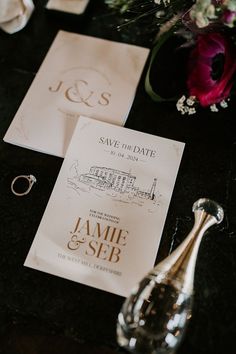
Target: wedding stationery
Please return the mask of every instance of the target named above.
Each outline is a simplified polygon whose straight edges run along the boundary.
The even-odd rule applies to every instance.
[[[132,130],[81,116],[76,126],[64,160],[55,185],[37,232],[25,262],[25,266],[29,267],[126,297],[134,285],[153,267],[177,174],[184,147],[184,143]]]
[[[66,12],[79,15],[80,14],[82,14],[85,10],[89,2],[89,0],[49,0],[47,4],[46,3],[46,8],[50,10],[54,10]]]
[[[63,31],[59,31],[38,72],[33,82],[15,116],[4,138],[6,142],[57,156],[64,157],[79,115],[82,115],[119,125],[124,124],[132,104],[140,77],[150,49],[136,46]]]

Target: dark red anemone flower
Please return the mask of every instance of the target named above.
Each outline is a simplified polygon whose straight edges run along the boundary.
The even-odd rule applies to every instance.
[[[233,83],[233,78],[236,68],[236,52],[235,48],[227,37],[220,33],[207,33],[198,35],[195,46],[190,55],[188,70],[188,77],[187,84],[190,95],[195,97],[200,102],[201,106],[205,107],[220,102],[228,97]]]

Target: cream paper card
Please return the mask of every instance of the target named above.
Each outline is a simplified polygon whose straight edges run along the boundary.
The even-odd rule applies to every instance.
[[[85,10],[88,4],[89,0],[49,0],[47,4],[46,3],[46,8],[50,10],[56,10],[70,13],[77,14],[82,14]]]
[[[80,117],[55,185],[36,235],[25,262],[26,266],[126,297],[134,285],[153,267],[155,260],[172,192],[184,147],[183,143],[135,131],[84,117]]]
[[[4,141],[53,155],[64,157],[79,115],[82,115],[119,125],[124,125],[134,98],[137,85],[141,75],[149,50],[145,48],[62,31],[59,31],[34,80],[11,124],[5,136]]]

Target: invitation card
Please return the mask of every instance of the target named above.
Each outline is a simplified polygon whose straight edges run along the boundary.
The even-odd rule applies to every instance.
[[[172,193],[184,147],[183,143],[135,131],[81,116],[76,127],[52,193],[33,242],[25,262],[25,266],[88,285],[100,289],[123,296],[127,296],[135,284],[153,267],[161,237]]]
[[[150,49],[143,48],[133,45],[106,40],[63,31],[59,31],[38,72],[33,82],[15,116],[5,136],[3,141],[60,157],[64,157],[79,115],[84,115],[96,119],[118,125],[124,124],[132,104],[140,77]]]

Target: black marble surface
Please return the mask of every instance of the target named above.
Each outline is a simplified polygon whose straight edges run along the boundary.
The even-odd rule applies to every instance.
[[[0,31],[0,204],[0,354],[75,354],[111,354],[123,352],[117,345],[115,332],[117,315],[124,298],[24,267],[23,264],[41,219],[62,163],[62,159],[4,143],[2,139],[15,114],[56,34],[59,29],[125,42],[151,47],[152,40],[151,35],[141,35],[137,30],[132,32],[127,29],[118,32],[116,26],[122,21],[117,14],[107,8],[101,0],[91,0],[84,15],[77,16],[45,10],[45,0],[35,0],[35,10],[27,26],[18,33],[10,35]],[[201,197],[211,198],[219,202],[225,210],[225,218],[222,224],[213,228],[205,236],[202,242],[197,262],[195,281],[195,297],[192,318],[177,354],[236,354],[236,320],[236,146],[235,117],[236,101],[232,100],[228,108],[216,114],[206,110],[201,110],[193,117],[181,116],[176,110],[174,103],[154,103],[144,91],[144,70],[126,126],[133,129],[185,142],[186,146],[170,205],[157,258],[157,262],[162,259],[182,241],[192,227],[193,219],[191,208],[194,201]],[[24,198],[18,198],[10,192],[11,179],[20,174],[34,174],[38,181],[30,194]]]

